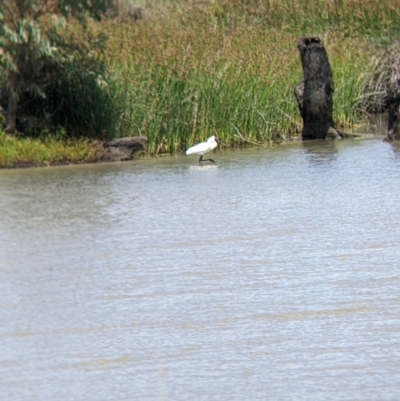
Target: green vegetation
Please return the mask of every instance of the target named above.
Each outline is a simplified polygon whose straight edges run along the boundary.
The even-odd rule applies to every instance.
[[[95,142],[83,139],[77,140],[71,140],[55,138],[49,136],[42,138],[22,138],[12,135],[8,135],[0,132],[0,166],[12,167],[41,166],[57,165],[74,163],[95,162],[101,160],[106,160],[104,150],[98,146]]]
[[[320,36],[324,42],[333,70],[335,86],[334,105],[334,119],[338,125],[350,130],[363,120],[363,110],[357,108],[374,61],[398,39],[400,32],[400,0],[318,0],[311,2],[304,0],[281,1],[277,0],[153,1],[144,4],[145,14],[135,12],[133,20],[130,2],[113,1],[114,16],[120,10],[118,17],[100,22],[91,21],[85,29],[78,29],[74,19],[59,36],[71,43],[78,43],[81,50],[69,58],[66,50],[63,73],[40,93],[29,89],[19,97],[32,106],[21,108],[43,123],[29,126],[24,135],[43,135],[43,130],[54,132],[63,128],[68,138],[97,138],[102,139],[131,135],[148,135],[148,154],[183,152],[186,147],[215,133],[229,146],[240,146],[247,143],[268,144],[275,141],[278,133],[290,138],[299,134],[301,121],[292,89],[303,78],[296,43],[300,36]],[[5,165],[10,162],[0,154],[0,164]],[[0,84],[5,88],[9,81],[0,78]],[[48,142],[37,139],[55,148],[55,140]],[[50,156],[38,158],[52,163]],[[58,105],[54,111],[51,105]]]
[[[107,8],[107,0],[58,0],[2,0],[0,14],[1,51],[0,56],[0,87],[2,91],[1,102],[7,102],[6,131],[14,132],[17,127],[17,117],[30,135],[47,126],[61,123],[63,127],[82,133],[84,128],[89,133],[94,127],[89,122],[91,118],[90,114],[83,116],[81,111],[86,102],[92,102],[93,108],[97,106],[95,99],[101,91],[99,80],[104,82],[105,68],[99,59],[104,41],[104,35],[93,36],[86,28],[89,17],[99,20]]]

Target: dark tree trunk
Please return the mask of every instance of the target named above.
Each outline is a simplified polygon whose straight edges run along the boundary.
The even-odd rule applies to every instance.
[[[14,132],[16,128],[17,106],[17,94],[15,88],[17,78],[14,73],[10,78],[10,87],[7,102],[8,102],[6,116],[6,132]]]
[[[398,127],[400,116],[399,117],[400,98],[396,97],[394,93],[388,90],[388,111],[389,115],[388,122],[388,131],[384,139],[386,141],[393,141],[399,138],[398,131]]]
[[[383,139],[386,141],[391,141],[400,139],[398,132],[398,127],[400,120],[400,59],[399,57],[391,68],[391,77],[390,84],[387,90],[387,101],[389,117],[388,120],[388,131],[386,137]]]
[[[295,89],[295,94],[303,121],[302,139],[340,138],[343,135],[335,129],[332,115],[333,111],[333,100],[334,86],[331,69],[326,51],[320,38],[301,38],[298,42],[298,47],[300,54],[304,78],[304,82],[297,85]]]
[[[16,94],[12,91],[11,90],[8,96],[8,104],[6,116],[6,132],[14,132],[16,128],[17,105],[17,99]]]

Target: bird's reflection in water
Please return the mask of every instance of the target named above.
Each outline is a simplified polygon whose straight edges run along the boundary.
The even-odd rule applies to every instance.
[[[218,168],[218,164],[209,164],[207,165],[192,165],[188,166],[190,171],[216,171]]]

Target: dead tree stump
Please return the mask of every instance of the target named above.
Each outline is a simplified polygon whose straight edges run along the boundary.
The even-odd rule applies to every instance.
[[[314,139],[337,138],[348,135],[335,129],[332,115],[333,113],[333,100],[334,86],[331,68],[328,57],[321,39],[315,37],[311,38],[300,38],[298,42],[298,47],[300,54],[304,78],[304,81],[297,85],[294,90],[295,94],[303,121],[302,140]]]
[[[400,120],[400,56],[394,63],[391,67],[391,74],[390,83],[387,89],[387,94],[388,118],[388,130],[387,134],[384,139],[386,141],[392,141],[400,139],[398,128]]]

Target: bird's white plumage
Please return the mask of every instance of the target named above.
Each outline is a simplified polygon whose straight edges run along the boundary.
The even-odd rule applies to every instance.
[[[210,137],[209,137],[207,141],[206,142],[202,142],[194,146],[187,149],[186,151],[186,155],[196,154],[197,155],[201,155],[201,156],[215,149],[218,145],[217,139],[214,135]]]

